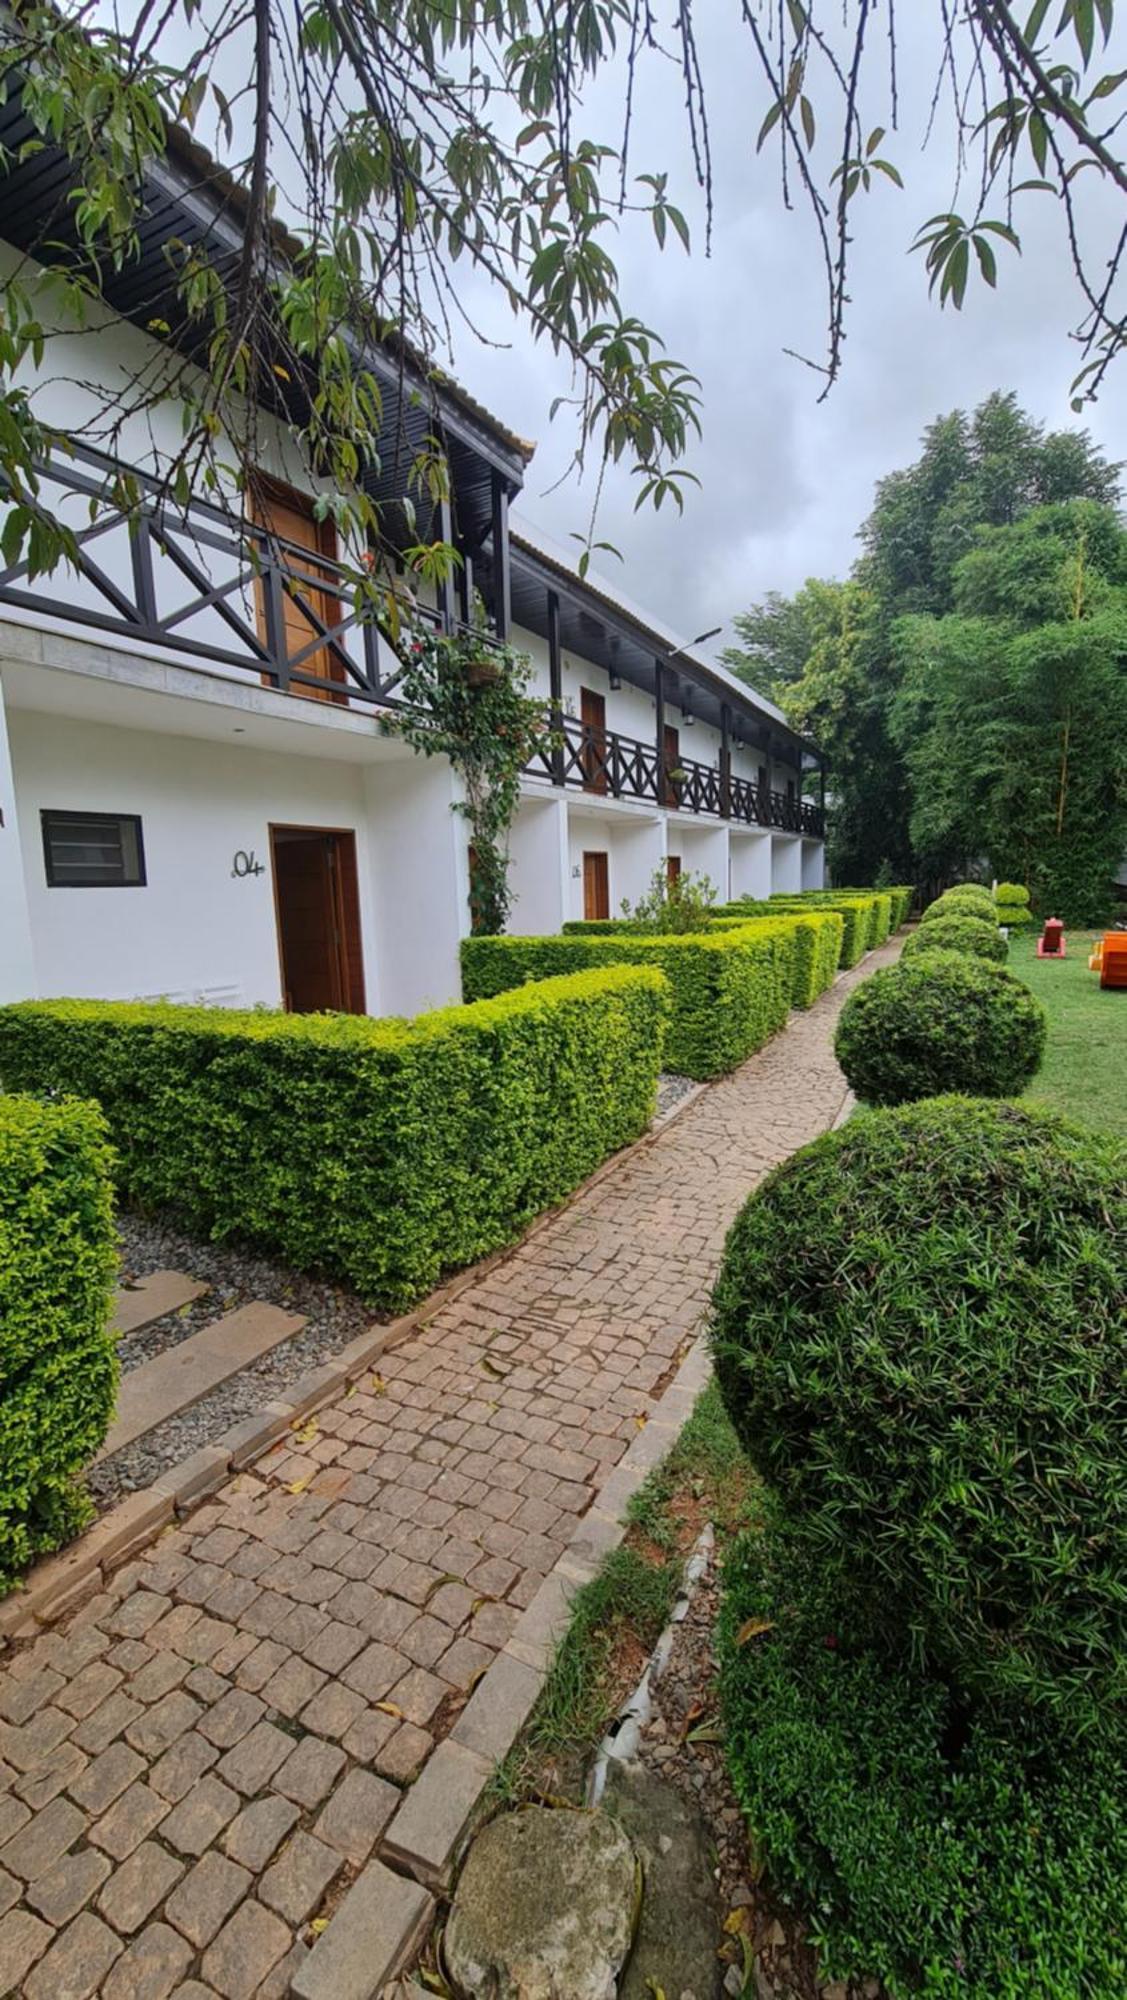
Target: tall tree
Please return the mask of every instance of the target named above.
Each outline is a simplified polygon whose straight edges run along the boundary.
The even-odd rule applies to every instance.
[[[704,0],[679,0],[666,31],[648,0],[139,0],[131,10],[67,0],[8,0],[0,33],[0,83],[20,93],[32,127],[20,159],[49,146],[66,156],[57,209],[31,254],[0,280],[0,474],[10,494],[4,552],[49,567],[67,544],[64,527],[36,506],[36,464],[56,439],[31,379],[52,322],[96,315],[107,271],[132,263],[147,216],[146,177],[178,121],[215,149],[244,238],[237,254],[219,237],[174,248],[175,314],[153,317],[166,358],[115,385],[85,428],[105,439],[126,412],[172,397],[183,410],[184,444],[167,473],[172,494],[225,489],[227,465],[246,473],[254,460],[248,415],[264,386],[282,405],[309,463],[332,481],[336,517],[378,549],[382,518],[366,481],[380,428],[380,387],[345,332],[404,339],[430,368],[447,353],[449,326],[466,312],[461,269],[496,287],[528,334],[561,355],[579,460],[622,460],[637,472],[639,502],[682,504],[698,407],[692,370],[665,355],[659,335],[622,295],[609,226],[631,209],[649,218],[657,246],[689,236],[663,164],[634,159],[633,110],[652,70],[679,69],[696,176],[711,216],[709,101],[697,32]],[[1119,287],[1127,240],[1121,212],[1080,224],[1092,176],[1127,199],[1116,99],[1125,79],[1104,53],[1125,0],[1034,0],[1024,24],[999,0],[885,0],[731,0],[731,34],[744,37],[759,84],[758,145],[777,166],[786,209],[804,205],[826,298],[825,354],[813,361],[827,390],[842,366],[856,206],[877,190],[911,189],[914,156],[932,129],[898,130],[897,33],[906,17],[916,49],[929,49],[949,131],[952,211],[908,220],[930,290],[957,310],[972,283],[996,286],[1032,207],[1054,203],[1061,225],[1061,260],[1077,291],[1081,366],[1075,397],[1091,396],[1127,339]],[[592,82],[605,72],[619,85],[615,133],[587,124]],[[411,505],[411,483],[440,489],[446,475],[440,441],[394,503]],[[121,481],[110,503],[138,506],[137,491]],[[45,296],[35,258],[52,265],[54,288]]]
[[[955,410],[938,419],[925,431],[920,459],[880,481],[873,510],[860,532],[864,548],[850,584],[807,583],[791,600],[775,594],[733,621],[741,644],[724,655],[727,664],[752,684],[766,686],[794,724],[810,730],[828,755],[833,802],[829,856],[836,879],[870,881],[884,862],[897,874],[938,876],[961,865],[965,855],[950,816],[942,816],[950,773],[932,770],[925,801],[905,762],[906,728],[889,726],[904,674],[904,653],[894,639],[895,622],[907,614],[942,616],[955,606],[957,582],[984,529],[1004,529],[1044,504],[1077,499],[1108,508],[1118,499],[1121,466],[1107,463],[1082,429],[1048,433],[1020,408],[1013,393],[995,392],[970,414]],[[828,658],[835,659],[834,689],[849,688],[848,699],[832,698],[826,680]],[[850,641],[844,650],[833,626],[844,618]]]
[[[890,727],[912,780],[912,840],[924,866],[940,872],[983,858],[997,876],[1027,882],[1040,910],[1092,925],[1106,918],[1113,874],[1127,846],[1127,536],[1115,512],[1090,501],[1035,508],[1014,525],[980,530],[976,547],[955,566],[952,581],[953,609],[940,617],[914,615],[898,620],[892,637],[903,679],[890,711]]]

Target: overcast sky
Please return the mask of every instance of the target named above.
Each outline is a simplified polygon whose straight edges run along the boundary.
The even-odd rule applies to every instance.
[[[661,330],[669,348],[702,379],[704,436],[689,460],[702,482],[680,519],[671,511],[634,513],[630,477],[611,475],[598,530],[621,548],[625,563],[598,558],[609,578],[689,636],[721,623],[771,589],[791,591],[808,575],[843,575],[856,555],[856,535],[880,475],[915,458],[920,432],[939,412],[973,405],[995,388],[1015,389],[1024,407],[1051,428],[1084,422],[1112,458],[1127,457],[1127,356],[1083,420],[1069,412],[1069,386],[1080,362],[1069,332],[1078,315],[1056,204],[1047,196],[1027,195],[1018,221],[1025,240],[1021,259],[1001,246],[999,292],[975,285],[961,315],[929,302],[923,260],[907,252],[917,225],[952,204],[950,124],[942,118],[926,153],[919,149],[935,74],[937,4],[900,9],[902,130],[883,146],[904,173],[905,193],[884,182],[858,202],[845,372],[824,404],[816,377],[782,351],[789,345],[820,359],[824,312],[811,229],[804,215],[783,211],[772,144],[757,158],[754,144],[766,102],[735,0],[705,0],[696,7],[712,116],[716,212],[712,257],[705,262],[699,205],[693,199],[677,88],[651,65],[637,111],[635,169],[668,169],[694,225],[694,255],[673,247],[655,255],[649,226],[620,233],[617,250],[625,305]],[[512,427],[538,443],[520,508],[560,541],[586,524],[586,500],[573,482],[550,494],[574,445],[566,414],[549,424],[549,403],[568,386],[566,364],[518,334],[498,305],[484,315],[504,347],[493,352],[460,334],[455,357],[459,377]],[[1117,214],[1093,172],[1076,182],[1093,224]],[[616,136],[610,78],[584,123],[602,139]],[[884,79],[875,67],[863,120],[867,129],[885,117]],[[1127,67],[1127,49],[1111,47],[1101,68]]]

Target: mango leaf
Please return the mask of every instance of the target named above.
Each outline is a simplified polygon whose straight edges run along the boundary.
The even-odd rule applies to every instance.
[[[736,1646],[743,1646],[753,1639],[773,1630],[775,1626],[775,1620],[759,1617],[751,1617],[743,1623],[736,1634]]]

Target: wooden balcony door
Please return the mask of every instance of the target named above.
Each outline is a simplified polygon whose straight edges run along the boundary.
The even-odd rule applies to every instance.
[[[581,706],[581,722],[583,738],[582,757],[584,790],[602,794],[607,793],[607,744],[605,696],[585,687],[580,690]]]
[[[666,863],[667,883],[671,891],[682,874],[682,857],[675,854],[668,854]]]
[[[679,783],[670,777],[670,773],[680,768],[679,730],[675,727],[666,723],[663,734],[663,780],[662,795],[664,804],[668,806],[677,806],[680,801],[680,790]]]
[[[583,854],[584,917],[587,921],[604,920],[610,917],[608,856],[606,852],[590,851]]]
[[[287,1012],[343,1011],[361,1014],[365,1009],[365,999],[354,832],[350,831],[273,825],[270,830],[283,1000]]]
[[[328,588],[332,573],[327,565],[335,561],[337,548],[334,523],[315,519],[312,499],[275,481],[259,478],[255,490],[255,520],[284,543],[285,581],[282,596],[283,643],[291,662],[317,638],[318,624],[331,627],[339,618],[339,601]],[[328,647],[321,646],[300,661],[298,670],[329,683],[344,683],[346,671]],[[290,692],[303,698],[345,704],[348,697],[327,685],[323,691],[294,681]],[[265,580],[255,586],[258,631],[262,640],[267,638]]]

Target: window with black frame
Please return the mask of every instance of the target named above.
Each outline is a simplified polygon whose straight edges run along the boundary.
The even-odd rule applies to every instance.
[[[47,884],[53,887],[144,886],[146,879],[141,817],[137,815],[97,813],[45,809],[40,812]]]

